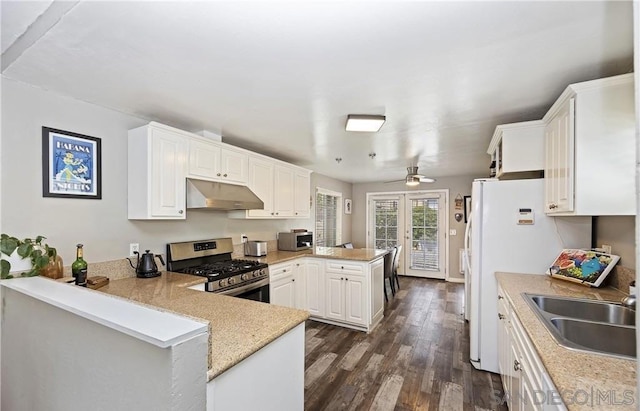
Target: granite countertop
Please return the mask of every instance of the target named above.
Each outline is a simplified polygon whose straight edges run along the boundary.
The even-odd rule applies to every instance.
[[[389,252],[388,250],[370,249],[365,248],[361,249],[349,249],[338,247],[315,247],[315,248],[296,252],[276,250],[277,251],[269,251],[265,257],[245,257],[270,264],[276,264],[302,257],[309,257],[331,259],[351,260],[355,261],[370,262],[382,257]]]
[[[108,285],[97,290],[112,295],[128,299],[154,308],[184,315],[209,322],[209,330],[208,381],[214,378],[306,320],[309,316],[308,312],[304,311],[206,292],[188,289],[187,287],[205,282],[205,278],[169,272],[163,272],[161,276],[148,279],[128,278],[111,281]]]
[[[522,292],[617,301],[627,295],[613,288],[591,288],[541,275],[503,273],[497,272],[496,277],[535,348],[545,368],[559,392],[563,394],[563,398],[579,392],[592,393],[595,406],[599,393],[615,395],[615,405],[610,405],[617,410],[635,410],[638,399],[636,389],[636,361],[621,359],[609,356],[579,352],[560,346],[521,295]],[[583,395],[573,403],[565,402],[569,410],[593,410],[591,403],[581,404],[585,396]],[[625,392],[633,392],[634,403],[625,405]],[[611,404],[608,402],[601,402],[598,408]]]

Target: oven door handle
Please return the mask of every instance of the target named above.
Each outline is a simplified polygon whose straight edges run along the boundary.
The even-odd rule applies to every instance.
[[[250,290],[262,287],[269,284],[269,278],[265,278],[256,282],[254,282],[234,288],[216,292],[214,293],[219,294],[231,296],[235,296],[243,293]]]

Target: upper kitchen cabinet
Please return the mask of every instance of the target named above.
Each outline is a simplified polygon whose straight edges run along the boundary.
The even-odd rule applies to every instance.
[[[545,123],[541,120],[507,124],[497,126],[487,151],[496,165],[496,177],[503,179],[522,177],[525,173],[530,176],[533,172],[537,172],[541,175],[544,168],[544,133]]]
[[[248,166],[249,155],[242,150],[233,148],[223,143],[219,143],[195,137],[189,137],[189,151],[188,172],[187,177],[243,185],[247,185],[249,173],[249,164]]]
[[[185,191],[186,165],[188,139],[181,131],[151,121],[150,124],[129,131],[128,144],[128,219],[185,219],[186,197]]]
[[[310,214],[310,170],[256,154],[249,157],[249,171],[248,186],[264,203],[264,210],[230,211],[229,216],[233,218],[265,219],[308,218]]]
[[[633,73],[569,85],[543,118],[545,125],[544,139],[545,161],[545,212],[552,215],[581,216],[614,215],[636,215],[635,190],[635,125],[634,80]]]

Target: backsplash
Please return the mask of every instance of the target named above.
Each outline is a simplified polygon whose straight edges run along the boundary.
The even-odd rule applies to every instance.
[[[605,284],[615,288],[625,293],[629,294],[629,284],[636,279],[636,271],[630,268],[625,267],[617,264],[609,275]]]

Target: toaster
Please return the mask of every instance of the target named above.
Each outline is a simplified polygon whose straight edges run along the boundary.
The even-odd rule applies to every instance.
[[[267,241],[246,241],[244,244],[244,255],[247,256],[261,257],[267,255]]]

